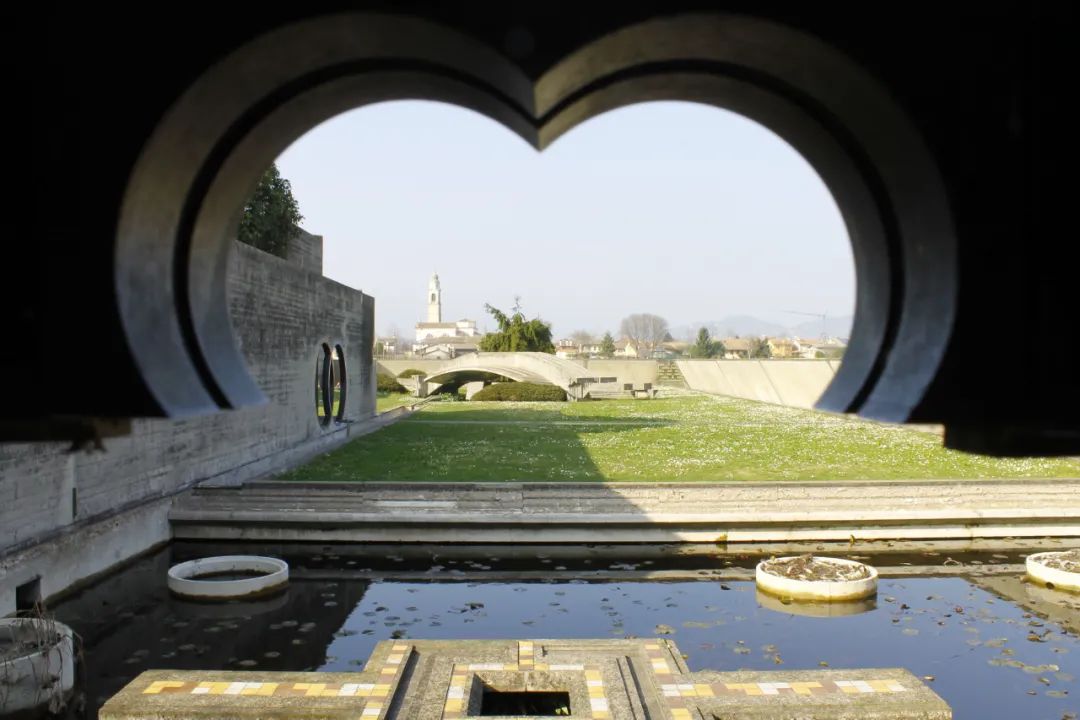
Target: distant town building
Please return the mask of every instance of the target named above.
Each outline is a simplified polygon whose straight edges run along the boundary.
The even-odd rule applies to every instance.
[[[450,359],[464,353],[477,352],[481,334],[474,320],[463,319],[453,322],[442,322],[442,298],[441,283],[436,272],[429,281],[427,297],[427,321],[417,323],[415,327],[415,339],[413,350],[414,356],[430,359]]]
[[[751,348],[750,340],[736,337],[722,338],[722,342],[725,350],[724,359],[748,359]]]

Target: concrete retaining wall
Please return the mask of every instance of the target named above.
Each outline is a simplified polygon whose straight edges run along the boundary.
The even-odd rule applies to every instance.
[[[599,377],[618,377],[618,383],[631,383],[636,386],[640,386],[646,383],[657,385],[658,362],[654,360],[593,359],[584,359],[579,362],[587,367],[592,375]]]
[[[839,363],[834,361],[796,360],[681,360],[676,363],[691,389],[716,394],[800,408],[811,408],[835,376]]]
[[[374,415],[373,329],[374,299],[301,266],[237,244],[230,266],[230,311],[248,366],[270,400],[265,406],[177,421],[136,420],[130,435],[106,440],[104,451],[68,453],[64,443],[0,444],[0,617],[13,611],[15,587],[39,576],[46,597],[168,539],[167,509],[171,496],[201,481],[237,482],[283,468],[346,440],[349,424],[320,426],[315,411],[314,376],[321,343],[343,346],[348,377],[345,418],[359,421]]]
[[[811,408],[832,380],[839,366],[839,361],[807,360],[677,360],[676,364],[685,378],[689,388],[710,393],[794,407]],[[583,359],[573,361],[587,368],[589,375],[599,377],[618,377],[618,384],[631,383],[638,387],[646,383],[657,384],[658,362],[654,360],[610,359]],[[380,360],[378,364],[380,370],[396,375],[408,368],[416,368],[432,374],[448,361],[430,360]]]

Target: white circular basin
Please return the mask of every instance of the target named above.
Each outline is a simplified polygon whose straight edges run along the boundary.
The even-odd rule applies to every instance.
[[[184,597],[205,600],[227,600],[237,598],[247,598],[272,593],[287,586],[289,572],[287,563],[281,559],[267,557],[237,555],[205,558],[181,563],[172,567],[168,572],[168,588],[175,594]]]
[[[1026,558],[1026,571],[1028,576],[1036,582],[1042,585],[1053,589],[1080,592],[1080,550],[1043,552],[1031,555]]]
[[[72,628],[53,620],[34,618],[0,618],[0,709],[6,713],[33,711],[47,706],[51,712],[60,712],[75,683],[75,658]]]
[[[756,565],[756,581],[758,589],[781,598],[802,601],[822,601],[833,602],[858,600],[876,594],[878,573],[875,568],[855,561],[836,558],[820,557],[790,556],[765,560]]]

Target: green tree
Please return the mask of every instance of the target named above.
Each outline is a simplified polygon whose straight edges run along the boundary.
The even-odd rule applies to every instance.
[[[520,301],[517,300],[510,316],[489,304],[485,304],[485,309],[496,321],[499,327],[499,331],[485,334],[479,344],[479,350],[486,352],[536,352],[555,353],[555,348],[552,338],[551,326],[538,318],[526,320],[521,310]]]
[[[601,341],[599,354],[603,357],[611,358],[614,355],[616,348],[614,340],[610,332],[606,332]]]
[[[287,257],[289,244],[298,234],[297,224],[304,218],[299,211],[298,203],[292,194],[290,182],[281,176],[275,163],[262,176],[252,195],[245,206],[238,233],[238,240],[264,251],[283,258]]]
[[[767,338],[763,337],[749,339],[749,348],[748,357],[753,358],[768,359],[773,355]]]
[[[699,329],[695,343],[690,349],[690,354],[692,358],[711,358],[724,353],[725,349],[722,341],[712,340],[709,332],[707,328],[703,327]]]

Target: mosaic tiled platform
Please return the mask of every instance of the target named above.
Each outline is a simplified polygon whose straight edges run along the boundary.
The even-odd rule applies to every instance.
[[[481,717],[486,698],[499,693],[564,693],[571,719],[758,720],[835,720],[859,718],[889,720],[948,720],[952,714],[946,703],[909,672],[899,669],[777,671],[689,672],[676,646],[668,640],[581,640],[447,641],[402,640],[381,642],[361,673],[288,673],[213,671],[148,671],[139,676],[101,709],[100,720],[213,718],[227,720],[270,718],[463,720]]]

